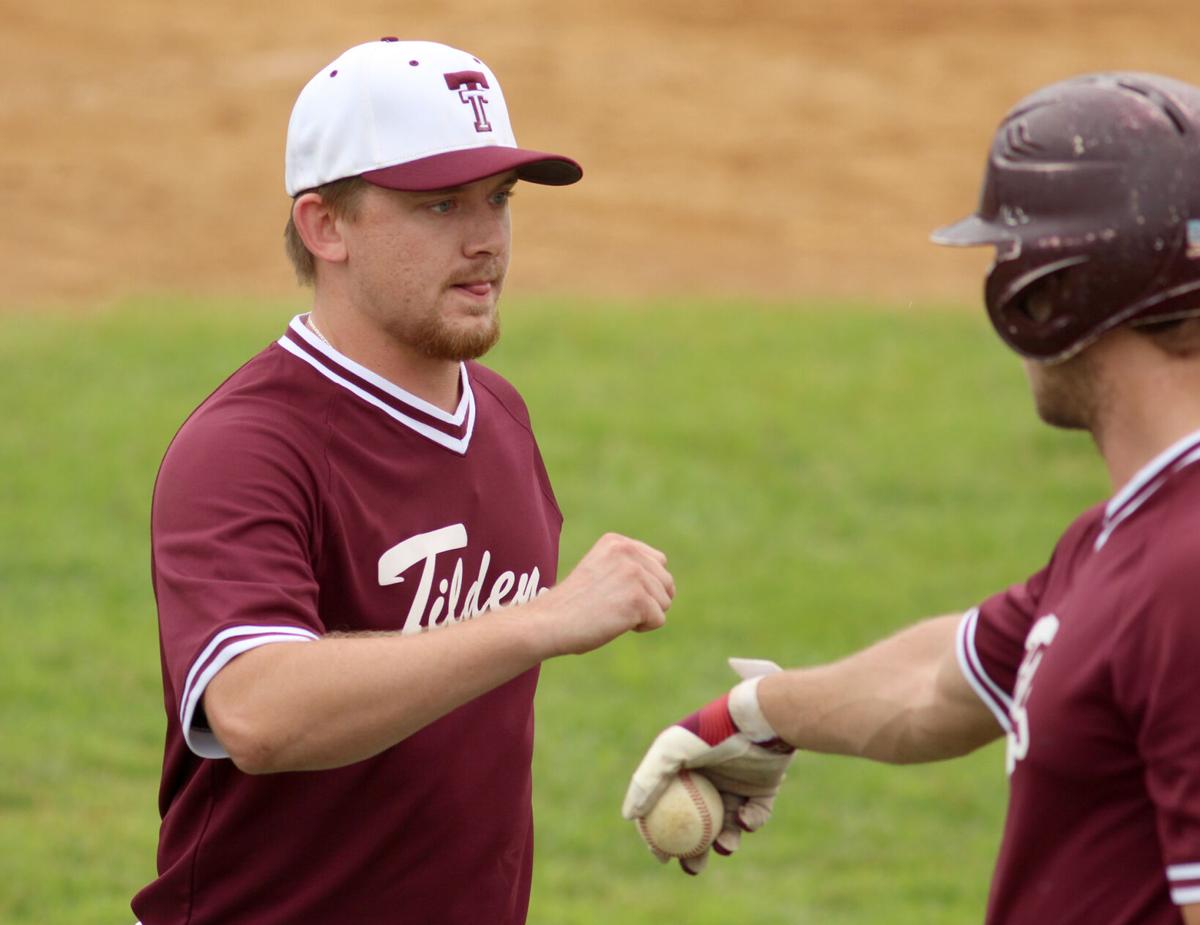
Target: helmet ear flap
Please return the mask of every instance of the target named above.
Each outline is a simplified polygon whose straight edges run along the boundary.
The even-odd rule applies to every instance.
[[[1061,302],[1064,295],[1069,293],[1068,268],[1041,277],[1026,287],[1012,300],[1012,309],[1023,314],[1032,324],[1045,325],[1054,314],[1055,306]]]
[[[996,330],[1009,345],[1020,354],[1050,360],[1041,349],[1045,343],[1069,343],[1083,325],[1089,298],[1089,280],[1084,265],[1090,261],[1086,255],[1075,255],[1033,269],[1014,277],[1011,271],[1013,264],[1002,260],[994,264],[986,282],[985,297],[989,314]]]

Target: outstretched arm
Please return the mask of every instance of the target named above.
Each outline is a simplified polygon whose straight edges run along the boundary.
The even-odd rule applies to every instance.
[[[307,643],[263,645],[235,658],[210,681],[202,702],[213,732],[239,769],[251,773],[325,769],[363,760],[391,746],[459,706],[504,683],[551,656],[587,652],[628,631],[648,631],[662,626],[675,589],[663,553],[638,541],[612,534],[603,537],[559,585],[525,604],[503,608],[482,618],[414,636],[387,633],[334,635]]]
[[[891,763],[912,763],[939,760],[963,755],[999,737],[1003,732],[992,715],[971,688],[957,664],[954,640],[960,616],[929,618],[844,659],[824,666],[786,671],[764,678],[758,687],[759,704],[768,723],[792,746],[809,751],[858,756]]]
[[[634,773],[621,811],[628,820],[648,814],[674,775],[682,768],[700,769],[721,791],[726,810],[725,824],[713,847],[721,855],[737,849],[742,831],[754,831],[768,820],[794,748],[856,756],[896,763],[930,761],[962,755],[1000,736],[1002,729],[962,676],[955,654],[959,616],[944,616],[918,623],[848,658],[820,667],[782,671],[772,663],[731,659],[731,665],[746,679],[729,692],[659,734]],[[707,862],[707,855],[680,861],[685,872],[697,874]]]

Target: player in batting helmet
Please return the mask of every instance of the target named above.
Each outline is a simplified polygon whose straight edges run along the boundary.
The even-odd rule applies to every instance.
[[[959,246],[994,245],[998,251],[985,285],[986,308],[998,333],[1018,354],[1049,363],[1069,358],[1115,325],[1144,324],[1200,314],[1200,90],[1179,81],[1145,73],[1117,72],[1081,76],[1050,85],[1025,98],[1002,120],[991,147],[979,208],[973,215],[933,233],[934,243]]]
[[[1112,73],[1074,78],[1035,92],[1005,117],[993,143],[978,212],[934,235],[939,243],[997,247],[986,285],[987,310],[1001,337],[1023,357],[1038,415],[1051,425],[1089,430],[1108,472],[1113,494],[1071,521],[1044,567],[955,614],[930,617],[835,662],[786,670],[767,660],[730,660],[744,681],[658,734],[632,776],[622,813],[632,820],[650,813],[681,767],[704,774],[719,788],[727,821],[711,850],[728,855],[770,818],[794,748],[906,765],[958,757],[1004,735],[1009,802],[986,912],[986,925],[1200,925],[1200,620],[1200,234],[1200,89],[1147,74]],[[688,873],[702,871],[708,855],[681,859]],[[1013,462],[996,459],[998,479]]]

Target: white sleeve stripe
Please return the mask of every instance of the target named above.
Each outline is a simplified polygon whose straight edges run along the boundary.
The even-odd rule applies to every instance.
[[[1192,887],[1188,888],[1176,888],[1171,890],[1171,898],[1174,903],[1181,906],[1200,903],[1200,887]]]
[[[180,701],[180,712],[182,718],[184,705],[189,700],[194,682],[199,672],[203,670],[206,663],[223,644],[227,640],[234,637],[263,634],[289,634],[316,640],[316,634],[306,628],[282,625],[278,626],[262,625],[244,625],[227,629],[217,634],[194,661],[187,677]]]
[[[1012,700],[1008,693],[991,678],[986,671],[978,654],[975,644],[975,635],[980,613],[979,608],[973,608],[967,615],[970,621],[969,626],[963,628],[963,634],[964,652],[977,678],[983,682],[996,700],[1003,708],[1007,716],[1012,706]]]
[[[302,635],[281,632],[275,634],[259,635],[225,646],[201,673],[189,695],[182,704],[181,717],[182,730],[187,744],[194,753],[203,758],[225,758],[229,755],[210,731],[191,729],[192,718],[208,683],[230,661],[237,656],[258,647],[269,644],[288,642],[310,642],[318,638],[313,634]]]
[[[1192,863],[1190,864],[1181,864],[1168,866],[1166,870],[1168,879],[1172,881],[1197,879],[1200,880],[1200,863]]]
[[[1006,733],[1011,731],[1010,711],[1011,699],[991,679],[984,670],[974,646],[974,631],[979,612],[978,608],[974,608],[961,619],[956,635],[956,653],[960,669],[972,688],[998,721],[999,725]]]

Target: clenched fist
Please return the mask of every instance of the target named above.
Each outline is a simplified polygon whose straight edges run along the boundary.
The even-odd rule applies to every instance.
[[[645,632],[661,627],[675,594],[675,581],[666,566],[666,555],[643,542],[611,532],[602,536],[564,580],[526,605],[532,618],[542,621],[551,655],[580,654],[601,646],[628,631]]]

